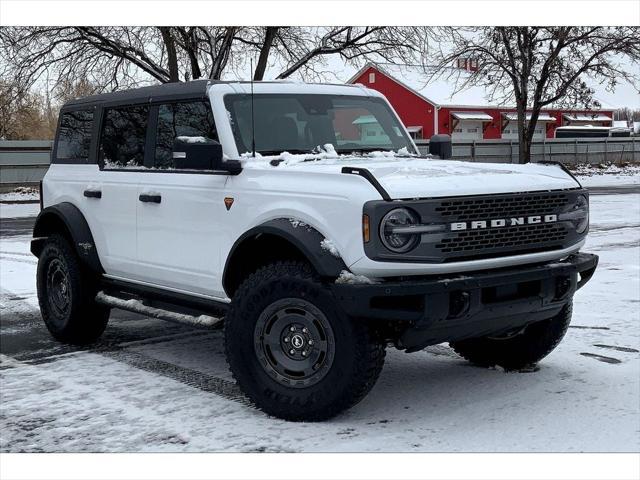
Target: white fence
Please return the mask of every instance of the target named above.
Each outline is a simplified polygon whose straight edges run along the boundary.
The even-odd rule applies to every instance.
[[[534,143],[532,147],[532,161],[557,161],[570,165],[581,163],[597,164],[602,163],[611,163],[640,162],[640,137],[631,137],[627,138],[609,138],[551,139]],[[52,141],[0,141],[0,189],[6,190],[18,185],[37,184],[48,170]],[[453,159],[501,163],[518,163],[518,142],[508,140],[478,140],[476,141],[454,141],[452,147]],[[428,140],[415,141],[422,153],[428,153]]]
[[[548,139],[534,142],[532,146],[532,161],[556,161],[570,165],[581,163],[595,164],[608,163],[640,162],[640,137],[615,138]],[[507,163],[518,163],[518,141],[500,140],[454,141],[452,145],[452,159],[484,162]],[[428,153],[428,139],[415,141],[421,152]]]
[[[46,172],[49,166],[52,141],[0,141],[0,188],[5,190],[18,185],[24,185],[37,184],[42,178]]]

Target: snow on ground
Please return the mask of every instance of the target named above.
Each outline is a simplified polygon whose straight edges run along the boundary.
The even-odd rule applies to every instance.
[[[33,216],[37,216],[40,210],[40,207],[38,203],[16,204],[0,203],[0,218],[12,218]]]
[[[129,334],[138,340],[122,342],[108,341],[89,351],[58,350],[54,342],[49,343],[39,320],[35,298],[35,259],[28,254],[28,235],[0,239],[0,299],[1,305],[0,356],[0,450],[16,452],[151,451],[307,451],[337,452],[418,451],[422,452],[473,451],[618,451],[637,452],[640,448],[640,207],[640,194],[591,196],[591,233],[585,250],[600,254],[600,266],[591,282],[576,295],[573,323],[561,345],[531,373],[512,373],[470,366],[443,344],[409,355],[390,348],[380,381],[364,401],[343,415],[324,423],[290,423],[270,418],[249,406],[237,390],[224,361],[221,331],[176,330],[175,325],[152,319],[112,320],[104,336],[111,339],[117,334]],[[19,353],[12,351],[15,340],[35,342],[35,351]],[[49,355],[32,360],[39,351]]]
[[[581,166],[576,167],[573,173],[575,174],[583,186],[590,187],[628,185],[640,185],[640,165],[629,165],[624,167],[620,167],[615,165],[611,165],[600,167]]]

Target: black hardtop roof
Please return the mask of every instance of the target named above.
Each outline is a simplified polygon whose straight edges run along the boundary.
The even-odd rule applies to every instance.
[[[93,105],[105,105],[134,104],[147,103],[153,101],[166,101],[184,99],[206,98],[207,85],[220,84],[251,83],[248,81],[227,81],[202,79],[185,82],[169,83],[88,96],[70,100],[64,104],[63,109],[82,107],[86,108]],[[283,81],[261,81],[255,83],[283,83]],[[331,85],[350,86],[343,84],[337,84],[325,83],[325,85]]]
[[[186,82],[173,83],[169,83],[114,92],[88,96],[71,100],[66,103],[63,108],[78,106],[85,106],[93,104],[145,103],[155,100],[165,100],[185,98],[205,98],[207,85],[214,83],[223,83],[205,79]]]

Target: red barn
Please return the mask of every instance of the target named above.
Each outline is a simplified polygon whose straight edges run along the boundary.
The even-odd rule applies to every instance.
[[[455,91],[455,81],[438,80],[429,82],[425,74],[414,67],[388,65],[383,68],[378,65],[367,64],[347,82],[358,83],[381,92],[387,97],[412,136],[417,139],[428,139],[435,134],[449,134],[454,139],[465,140],[488,139],[518,139],[516,107],[485,105],[486,92],[481,87],[473,87],[460,91]],[[613,110],[604,110],[544,109],[538,119],[534,139],[553,138],[556,126],[583,125],[612,126]]]

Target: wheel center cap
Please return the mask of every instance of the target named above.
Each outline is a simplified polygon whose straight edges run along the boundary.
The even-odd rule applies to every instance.
[[[294,348],[299,349],[303,347],[305,343],[304,339],[301,335],[297,334],[296,334],[291,337],[291,343]]]

